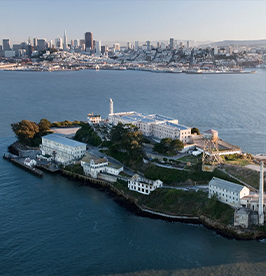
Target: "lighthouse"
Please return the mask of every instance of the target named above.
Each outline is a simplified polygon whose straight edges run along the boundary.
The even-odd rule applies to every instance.
[[[113,101],[110,97],[109,104],[110,102],[110,110],[109,115],[113,115]]]

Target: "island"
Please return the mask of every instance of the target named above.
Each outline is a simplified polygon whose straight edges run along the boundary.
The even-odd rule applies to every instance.
[[[37,123],[25,120],[12,124],[12,129],[17,137],[18,141],[9,147],[9,154],[4,154],[4,158],[42,177],[44,170],[54,173],[59,173],[63,176],[76,181],[83,185],[89,185],[106,192],[117,202],[137,215],[166,220],[201,224],[225,237],[245,240],[252,239],[262,239],[266,237],[266,228],[264,224],[263,200],[264,198],[263,187],[259,194],[258,189],[264,186],[263,163],[259,168],[258,164],[265,156],[254,156],[244,152],[238,147],[221,140],[218,136],[218,132],[213,130],[207,130],[202,135],[196,127],[191,128],[179,124],[178,120],[160,115],[145,115],[134,112],[114,113],[112,100],[110,98],[110,111],[108,119],[101,119],[100,115],[88,114],[87,121],[67,121],[50,123],[46,118]]]

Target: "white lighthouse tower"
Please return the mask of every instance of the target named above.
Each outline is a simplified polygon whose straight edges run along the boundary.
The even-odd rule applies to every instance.
[[[113,101],[110,97],[109,104],[110,102],[110,111],[109,115],[113,115]]]
[[[259,197],[259,213],[258,211],[259,219],[259,225],[264,225],[264,219],[263,204],[264,184],[264,168],[262,160],[260,163],[260,180]]]

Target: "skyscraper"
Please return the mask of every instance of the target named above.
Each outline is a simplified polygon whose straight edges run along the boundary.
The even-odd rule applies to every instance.
[[[96,55],[100,56],[101,54],[101,41],[96,41]]]
[[[174,49],[174,38],[170,38],[170,48],[171,50]]]
[[[63,50],[66,51],[68,50],[67,42],[66,29],[64,32],[64,43]]]
[[[7,51],[6,50],[8,51],[11,50],[10,45],[10,40],[8,39],[3,39],[3,51]]]
[[[93,49],[93,34],[90,32],[86,32],[85,35],[85,50],[88,51],[92,49]]]
[[[139,47],[139,42],[137,41],[135,41],[135,50],[137,51]]]
[[[62,38],[58,37],[59,38],[55,38],[55,48],[60,49],[64,48],[62,46]]]

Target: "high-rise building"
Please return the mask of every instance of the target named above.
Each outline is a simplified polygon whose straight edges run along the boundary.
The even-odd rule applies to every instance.
[[[187,47],[189,50],[190,46],[190,43],[188,39],[187,43]]]
[[[170,38],[170,49],[173,50],[174,48],[174,38]]]
[[[139,42],[137,41],[135,41],[135,50],[137,51],[139,47]]]
[[[63,47],[62,42],[62,38],[58,37],[59,38],[55,38],[55,48],[60,49],[64,48]]]
[[[106,45],[105,46],[101,46],[101,53],[103,54],[108,51],[108,49]]]
[[[74,39],[71,39],[71,41],[70,45],[73,46],[74,46]]]
[[[157,48],[160,48],[161,46],[160,42],[157,42]]]
[[[85,35],[85,47],[86,51],[88,51],[92,49],[93,49],[93,34],[90,32],[86,32]]]
[[[37,41],[38,51],[43,50],[46,48],[46,39],[37,39]]]
[[[119,43],[115,43],[114,45],[113,43],[113,47],[115,51],[120,51],[120,44]]]
[[[100,56],[101,54],[101,41],[96,41],[96,48],[95,46],[96,50],[96,55]]]
[[[127,49],[131,49],[131,42],[127,42]]]
[[[84,45],[85,43],[85,39],[80,39],[80,46]]]
[[[33,45],[35,49],[37,46],[37,38],[33,38]]]
[[[74,39],[74,47],[79,47],[79,40],[78,39]]]
[[[148,41],[150,40],[146,41],[147,47],[147,51],[150,51],[151,49],[150,41]]]
[[[2,55],[2,45],[0,45],[0,58]]]
[[[3,51],[7,51],[11,50],[10,44],[10,40],[8,39],[3,39]]]
[[[64,32],[64,43],[63,50],[66,51],[68,50],[67,41],[66,29]]]

